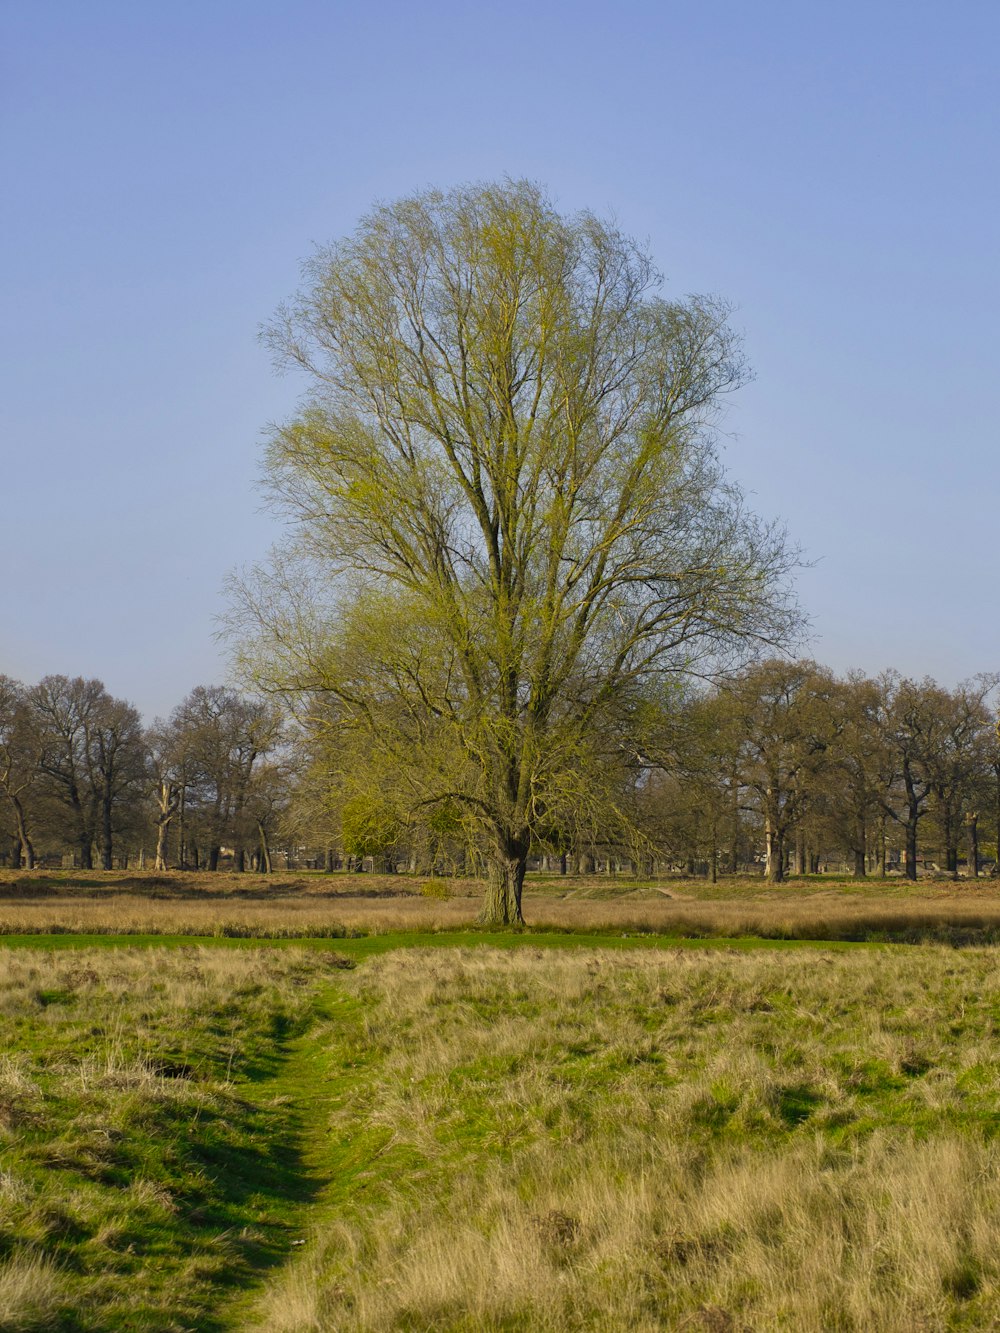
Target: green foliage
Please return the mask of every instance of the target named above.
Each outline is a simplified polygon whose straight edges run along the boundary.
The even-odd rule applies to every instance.
[[[345,801],[341,809],[342,839],[345,853],[356,858],[383,857],[394,845],[402,833],[403,825],[398,813],[390,804],[375,797],[358,795]]]
[[[447,881],[440,879],[433,879],[421,883],[420,892],[423,897],[438,900],[449,900],[452,895]]]
[[[787,636],[797,622],[784,579],[792,563],[780,532],[756,521],[718,466],[712,430],[722,396],[746,380],[746,368],[723,303],[703,297],[666,301],[650,256],[614,226],[586,213],[564,218],[534,183],[511,181],[420,195],[379,207],[308,266],[306,290],[276,319],[269,336],[279,358],[306,371],[313,391],[301,416],[274,432],[266,459],[269,488],[289,521],[289,544],[238,589],[237,624],[255,631],[242,656],[247,672],[296,698],[372,791],[387,792],[408,817],[428,818],[436,805],[459,803],[491,859],[498,920],[520,920],[520,883],[531,838],[565,837],[600,820],[619,828],[629,820],[619,781],[641,758],[650,711],[643,703],[707,658],[716,663],[764,635]]]

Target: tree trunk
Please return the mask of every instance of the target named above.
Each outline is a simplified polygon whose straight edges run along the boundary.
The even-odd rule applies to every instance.
[[[515,836],[506,839],[503,847],[490,852],[487,861],[487,884],[484,902],[479,918],[480,924],[491,926],[520,926],[524,924],[521,906],[523,884],[529,844],[529,839],[526,835],[519,838]]]
[[[915,882],[917,878],[917,819],[911,814],[906,823],[905,834],[905,878]]]
[[[261,863],[263,872],[268,874],[272,873],[272,861],[266,831],[263,823],[258,821],[258,829],[260,841]]]
[[[101,812],[100,849],[102,869],[107,871],[112,869],[113,861],[112,816],[113,794],[109,775],[104,782],[101,794]]]
[[[968,817],[968,874],[970,878],[979,878],[978,828],[978,813],[971,813]]]
[[[954,880],[958,879],[959,841],[960,833],[957,819],[949,801],[945,803],[943,827],[945,842],[945,868]]]
[[[157,820],[157,841],[154,868],[155,871],[164,871],[168,869],[167,858],[167,848],[170,818]]]
[[[809,858],[806,846],[804,835],[798,834],[796,837],[794,870],[797,875],[807,875],[809,872]]]
[[[331,873],[334,871],[334,852],[332,848],[327,848],[325,852],[325,873]]]
[[[854,861],[854,869],[853,873],[855,878],[866,878],[866,856],[864,848],[859,849],[855,848],[853,853]]]
[[[903,774],[907,803],[907,817],[905,831],[905,877],[913,881],[917,880],[917,832],[920,815],[920,805],[922,797],[917,792],[909,760],[904,758],[903,765]]]
[[[769,882],[778,883],[784,881],[784,863],[785,857],[784,840],[769,814],[765,822],[765,877]]]
[[[188,865],[187,827],[186,822],[186,794],[187,784],[186,765],[182,765],[179,776],[178,787],[178,842],[177,851],[178,865],[181,870],[186,870]]]
[[[212,873],[218,870],[219,859],[221,850],[219,845],[213,845],[209,851],[209,857],[207,869]]]
[[[14,810],[16,829],[16,837],[19,847],[18,862],[26,869],[34,869],[35,859],[34,848],[27,829],[27,824],[22,804],[16,796],[11,796],[10,800]]]

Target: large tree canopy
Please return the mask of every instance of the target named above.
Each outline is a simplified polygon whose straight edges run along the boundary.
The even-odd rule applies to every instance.
[[[484,920],[518,923],[524,867],[531,839],[580,818],[608,786],[602,774],[642,753],[642,726],[672,678],[783,638],[795,622],[786,577],[792,563],[781,532],[756,520],[718,465],[713,431],[721,396],[746,381],[746,368],[722,303],[700,297],[666,301],[651,259],[634,241],[589,213],[564,218],[533,183],[505,182],[420,195],[375,209],[350,237],[317,254],[306,268],[306,289],[268,331],[278,357],[307,371],[311,389],[298,418],[274,431],[265,462],[271,495],[289,523],[287,544],[239,585],[237,622],[257,631],[242,657],[262,683],[313,699],[354,782],[376,781],[407,810],[448,801],[477,829],[490,870]]]

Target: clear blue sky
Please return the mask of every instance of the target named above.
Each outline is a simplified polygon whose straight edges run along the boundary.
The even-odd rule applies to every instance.
[[[298,263],[317,244],[347,232],[371,203],[421,188],[509,174],[543,181],[562,208],[614,212],[622,226],[648,242],[674,293],[717,292],[734,302],[757,378],[730,409],[726,460],[763,514],[782,516],[815,564],[799,581],[816,633],[811,652],[837,669],[894,667],[947,682],[1000,665],[1000,622],[996,602],[1000,4],[701,0],[489,4],[218,0],[0,0],[0,670],[32,681],[48,671],[97,676],[148,714],[165,713],[193,686],[223,679],[224,657],[212,637],[227,570],[261,556],[276,533],[255,492],[262,427],[290,411],[303,385],[275,377],[255,330],[298,285]]]

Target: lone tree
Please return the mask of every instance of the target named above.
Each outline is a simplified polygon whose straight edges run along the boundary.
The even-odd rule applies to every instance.
[[[299,416],[273,432],[266,459],[268,487],[290,535],[271,563],[237,580],[234,625],[257,631],[240,656],[258,683],[315,701],[338,745],[411,811],[456,802],[477,830],[489,875],[482,920],[492,924],[520,923],[523,874],[532,838],[602,788],[598,772],[608,761],[642,757],[642,724],[674,676],[786,637],[796,621],[786,580],[793,563],[781,531],[755,520],[717,462],[713,428],[721,397],[748,377],[724,304],[712,299],[665,300],[650,256],[613,226],[588,213],[562,217],[534,183],[506,182],[417,195],[374,209],[348,238],[318,253],[305,267],[305,289],[267,331],[278,361],[305,369],[312,388]]]

